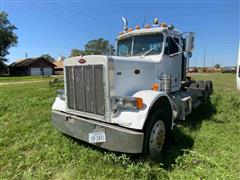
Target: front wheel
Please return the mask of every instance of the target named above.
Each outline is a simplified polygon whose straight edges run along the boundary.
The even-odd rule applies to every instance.
[[[165,140],[165,133],[166,135],[165,125],[163,121],[161,120],[157,120],[159,121],[156,121],[151,131],[149,143],[149,153],[153,155],[156,154],[161,154],[161,150],[162,151]]]
[[[149,118],[147,123],[145,127],[144,144],[143,149],[143,153],[149,155],[153,157],[157,157],[156,156],[160,157],[165,144],[167,138],[169,134],[171,125],[170,117],[168,113],[163,111],[157,110],[159,111],[154,111],[150,117]]]

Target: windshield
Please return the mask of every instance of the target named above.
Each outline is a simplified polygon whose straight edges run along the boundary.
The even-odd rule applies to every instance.
[[[137,56],[144,55],[146,52],[147,54],[145,55],[155,55],[160,54],[162,50],[163,36],[161,33],[160,34],[135,36],[123,39],[118,41],[117,55],[120,56]]]

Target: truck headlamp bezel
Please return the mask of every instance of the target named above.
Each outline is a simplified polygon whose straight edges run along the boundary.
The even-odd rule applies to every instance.
[[[120,109],[118,108],[127,109],[141,109],[142,107],[141,103],[139,106],[139,101],[143,102],[142,101],[142,99],[137,97],[121,96],[117,96],[113,98],[113,106],[114,108],[112,109]]]

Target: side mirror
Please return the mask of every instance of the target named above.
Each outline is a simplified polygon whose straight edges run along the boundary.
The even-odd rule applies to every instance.
[[[192,52],[192,51],[194,47],[194,34],[195,33],[191,32],[187,34],[186,38],[185,51],[188,52]]]

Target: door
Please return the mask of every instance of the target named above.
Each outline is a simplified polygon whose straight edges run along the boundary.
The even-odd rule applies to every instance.
[[[52,75],[52,68],[43,68],[43,74],[46,75]]]
[[[30,75],[34,76],[38,75],[42,75],[41,68],[31,68],[30,71],[31,69],[30,74]]]
[[[181,45],[180,39],[175,37],[173,38],[172,38],[168,36],[166,39],[164,55],[164,60],[167,65],[165,69],[166,73],[171,75],[172,87],[171,85],[172,91],[176,91],[180,89],[181,85],[182,69],[182,53],[178,53],[181,52],[178,45],[182,46]]]

